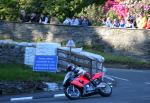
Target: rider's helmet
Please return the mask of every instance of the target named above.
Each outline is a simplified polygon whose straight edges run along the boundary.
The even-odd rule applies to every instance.
[[[68,65],[66,69],[68,71],[66,72],[72,71],[74,67],[72,65]]]

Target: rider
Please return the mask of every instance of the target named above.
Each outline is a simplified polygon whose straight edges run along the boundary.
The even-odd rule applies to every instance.
[[[90,75],[87,71],[83,70],[78,64],[78,67],[76,68],[72,65],[68,65],[67,70],[68,72],[71,71],[75,73],[77,75],[84,75],[87,79],[91,81],[94,86],[95,84]]]

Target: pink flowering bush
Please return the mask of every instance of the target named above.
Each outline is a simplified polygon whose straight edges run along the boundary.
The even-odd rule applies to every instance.
[[[128,2],[127,0],[107,0],[104,6],[104,12],[107,13],[111,12],[112,14],[112,10],[114,11],[114,15],[117,15],[119,17],[126,17],[129,11],[130,12],[134,14],[140,14],[142,12],[146,14],[147,15],[149,15],[150,13],[150,3],[147,2],[147,0],[144,1],[144,0],[138,2],[137,0],[132,0],[132,2]],[[124,3],[125,2],[127,3]]]
[[[121,17],[126,17],[128,12],[128,10],[126,6],[122,4],[118,4],[122,1],[118,0],[109,0],[105,3],[104,10],[106,12],[112,11],[111,12],[113,11],[111,10],[115,11],[115,12],[114,16],[116,14]]]
[[[117,15],[121,17],[126,17],[128,12],[128,9],[125,5],[121,4],[117,4],[119,5],[114,5],[112,9],[112,10],[116,11]]]
[[[119,3],[114,0],[107,0],[107,1],[104,6],[104,12],[108,12],[110,9],[111,8],[115,5],[117,5]]]

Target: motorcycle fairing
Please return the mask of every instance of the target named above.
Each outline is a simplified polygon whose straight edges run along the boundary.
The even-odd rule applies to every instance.
[[[96,79],[97,79],[103,76],[104,74],[105,73],[102,72],[94,74],[92,78],[93,80]]]
[[[83,86],[90,82],[86,77],[83,76],[85,75],[80,75],[80,76],[74,79],[71,83],[71,84],[81,88],[81,87],[85,87]]]

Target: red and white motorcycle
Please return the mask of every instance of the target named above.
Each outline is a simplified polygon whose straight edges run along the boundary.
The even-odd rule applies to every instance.
[[[112,87],[110,85],[103,81],[104,72],[102,71],[94,74],[91,78],[92,78],[91,80],[87,79],[84,75],[81,75],[75,76],[75,73],[71,71],[67,73],[64,79],[63,84],[64,88],[64,92],[66,96],[67,97],[72,100],[77,99],[81,98],[79,97],[83,97],[99,94],[104,97],[109,97],[112,93]]]

